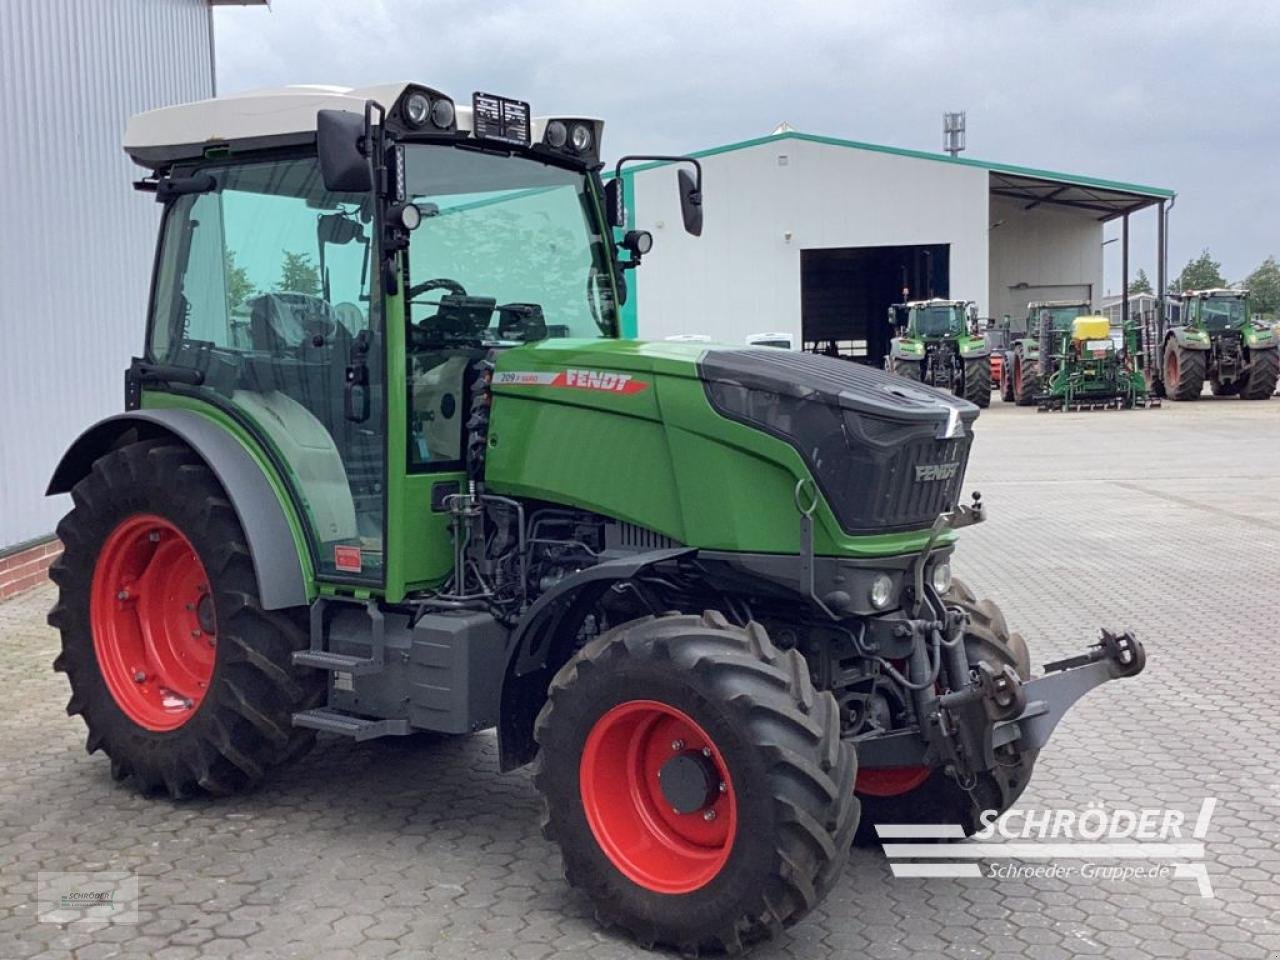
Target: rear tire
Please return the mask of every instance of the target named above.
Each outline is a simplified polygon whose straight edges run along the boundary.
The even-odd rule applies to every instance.
[[[922,363],[918,361],[911,361],[895,358],[891,359],[891,371],[898,375],[918,382],[922,380],[923,373],[922,368]]]
[[[1031,406],[1036,404],[1036,397],[1040,389],[1040,379],[1034,361],[1026,361],[1020,352],[1014,356],[1014,382],[1013,387],[1014,401],[1017,406]]]
[[[1170,340],[1165,347],[1165,360],[1164,383],[1168,398],[1177,401],[1186,401],[1198,399],[1202,393],[1205,377],[1205,355],[1203,351],[1189,350],[1178,345],[1176,341]]]
[[[1280,375],[1280,351],[1273,349],[1252,351],[1251,364],[1239,388],[1239,395],[1245,400],[1267,400],[1274,394],[1278,375]]]
[[[699,616],[672,614],[627,622],[590,642],[557,673],[534,730],[540,749],[534,781],[544,798],[543,833],[561,847],[568,882],[588,893],[601,923],[619,925],[645,946],[663,944],[691,954],[707,951],[735,952],[797,921],[823,899],[842,871],[858,818],[855,751],[840,739],[839,709],[831,694],[814,690],[804,659],[796,651],[780,652],[758,624],[736,628],[715,611]],[[707,794],[681,814],[660,779],[674,760],[704,769]]]
[[[991,378],[989,357],[983,357],[964,361],[963,386],[963,398],[982,408],[989,407],[991,394]]]
[[[911,787],[903,792],[887,795],[875,795],[859,792],[862,814],[855,841],[859,846],[878,843],[876,824],[960,824],[967,837],[982,827],[978,818],[983,810],[996,810],[1001,813],[1010,808],[1027,786],[1038,751],[1024,751],[1016,755],[1006,746],[1007,756],[996,755],[1002,764],[996,770],[979,774],[970,794],[941,768],[933,768],[917,787],[909,777],[901,781]],[[960,606],[970,616],[964,639],[970,665],[986,661],[998,667],[1011,664],[1023,680],[1030,679],[1031,665],[1028,648],[1020,634],[1010,632],[998,606],[989,600],[978,600],[963,582],[956,579],[945,597],[948,603]]]
[[[101,457],[72,491],[74,506],[56,530],[66,549],[49,571],[60,593],[47,621],[61,632],[62,650],[53,667],[68,676],[72,693],[66,713],[82,717],[88,729],[86,749],[107,753],[115,780],[130,778],[143,793],[163,791],[176,798],[199,792],[227,794],[255,786],[271,768],[302,755],[314,742],[314,732],[291,727],[291,713],[320,705],[326,692],[323,674],[293,669],[290,653],[307,645],[306,633],[287,611],[264,611],[244,531],[220,484],[206,465],[187,447],[166,439],[131,443]],[[184,554],[194,578],[178,585],[197,591],[187,598],[167,575],[170,545]],[[144,647],[137,639],[148,631],[164,640]]]
[[[1012,358],[1006,354],[1001,366],[1000,387],[1001,398],[1003,402],[1013,403],[1015,399],[1012,372]]]

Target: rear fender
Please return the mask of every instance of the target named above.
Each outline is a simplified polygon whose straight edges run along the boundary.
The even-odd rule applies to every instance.
[[[89,473],[95,461],[123,444],[136,440],[168,435],[190,447],[205,462],[224,488],[246,535],[260,589],[262,605],[267,610],[307,605],[310,599],[309,582],[296,546],[290,521],[293,506],[281,500],[260,465],[238,439],[210,419],[190,410],[140,410],[108,417],[83,432],[60,459],[45,495],[67,493]]]

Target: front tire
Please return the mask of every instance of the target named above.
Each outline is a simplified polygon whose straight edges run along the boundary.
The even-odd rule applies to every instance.
[[[893,358],[891,361],[891,371],[898,375],[918,382],[922,380],[923,373],[922,368],[922,362],[918,361],[912,361]]]
[[[49,571],[60,592],[48,621],[61,632],[62,649],[53,668],[68,675],[72,693],[66,712],[82,717],[88,729],[86,749],[107,753],[115,780],[130,778],[143,793],[163,791],[176,798],[199,792],[224,795],[257,785],[269,769],[303,754],[314,741],[314,732],[291,728],[291,713],[320,704],[325,692],[322,674],[293,670],[290,653],[306,645],[306,633],[287,612],[264,611],[243,529],[223,489],[207,466],[188,448],[168,439],[133,442],[101,457],[72,491],[74,506],[56,530],[66,549]]]
[[[990,357],[983,357],[964,361],[963,384],[963,398],[982,408],[988,407],[990,403],[991,391]]]
[[[876,824],[959,824],[967,837],[978,831],[981,811],[991,809],[1003,813],[1018,799],[1029,781],[1038,751],[1014,752],[1012,747],[1005,747],[995,770],[979,774],[968,792],[941,768],[918,767],[860,771],[858,786],[862,815],[855,842],[860,845],[877,844]],[[991,600],[980,600],[957,578],[944,598],[948,604],[961,607],[970,618],[963,637],[970,666],[985,661],[997,667],[1012,665],[1022,680],[1030,679],[1031,665],[1028,648],[1020,634],[1010,632],[1001,610]]]
[[[1014,359],[1014,401],[1017,406],[1033,406],[1036,402],[1036,397],[1040,388],[1040,381],[1035,362],[1025,360],[1021,353],[1016,353]]]
[[[796,651],[779,652],[760,625],[732,626],[716,611],[699,617],[675,614],[630,621],[590,642],[557,673],[534,731],[540,750],[535,782],[544,799],[544,834],[559,844],[568,881],[588,893],[602,923],[619,925],[645,946],[663,944],[690,954],[706,951],[735,952],[797,921],[822,900],[843,869],[859,814],[853,790],[857,755],[840,738],[839,708],[831,694],[814,690],[804,659]]]
[[[1280,375],[1280,350],[1269,349],[1252,351],[1251,364],[1239,389],[1239,395],[1245,400],[1268,400],[1275,392],[1278,375]]]

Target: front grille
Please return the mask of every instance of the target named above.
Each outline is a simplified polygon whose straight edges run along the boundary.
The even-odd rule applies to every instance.
[[[932,521],[939,513],[951,511],[955,508],[967,463],[970,441],[966,440],[929,440],[915,441],[902,448],[896,461],[889,469],[882,471],[870,496],[879,505],[873,510],[887,526],[909,527]],[[922,479],[917,477],[917,467],[948,467],[953,463],[957,465],[950,479],[940,478],[926,470]]]

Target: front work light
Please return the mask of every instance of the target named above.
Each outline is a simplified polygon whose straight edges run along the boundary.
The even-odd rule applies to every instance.
[[[432,114],[432,102],[426,94],[414,91],[405,99],[403,107],[404,117],[409,124],[415,127],[425,126]]]
[[[881,573],[876,575],[872,581],[869,593],[869,599],[872,606],[879,611],[885,609],[892,603],[893,581],[887,574]]]
[[[572,131],[572,145],[574,149],[579,152],[585,152],[591,148],[593,140],[592,133],[589,127],[585,124],[575,124]]]
[[[446,98],[440,98],[433,103],[430,113],[432,124],[438,128],[447,129],[454,123],[456,113],[454,103]]]
[[[944,594],[950,589],[952,582],[952,574],[950,564],[944,561],[934,565],[930,572],[930,584],[939,595]]]
[[[548,145],[559,150],[564,147],[568,138],[568,133],[566,125],[562,121],[554,120],[547,124],[545,134],[545,138]]]

